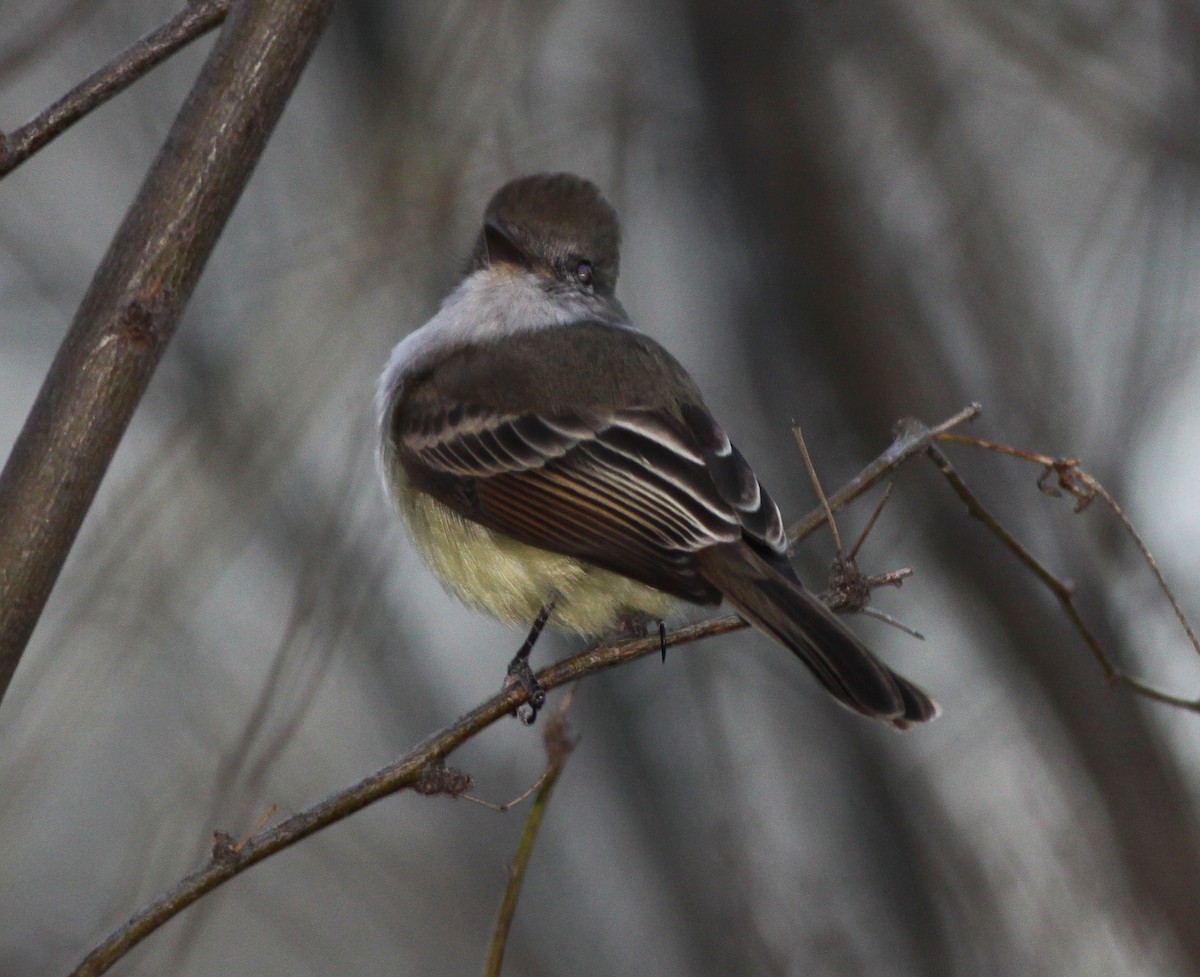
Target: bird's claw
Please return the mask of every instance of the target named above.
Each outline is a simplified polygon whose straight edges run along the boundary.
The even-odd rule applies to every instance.
[[[506,689],[517,684],[526,692],[527,700],[518,706],[515,713],[524,725],[533,725],[540,709],[545,705],[546,693],[538,681],[526,657],[518,655],[509,664],[504,685]]]

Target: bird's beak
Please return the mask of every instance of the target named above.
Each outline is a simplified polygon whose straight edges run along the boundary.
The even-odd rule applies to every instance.
[[[487,264],[492,265],[503,262],[513,264],[523,268],[529,267],[530,261],[516,242],[506,225],[492,218],[487,218],[484,223],[483,230]]]

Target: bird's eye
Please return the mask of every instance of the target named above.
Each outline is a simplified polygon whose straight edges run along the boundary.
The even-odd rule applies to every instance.
[[[593,267],[590,261],[582,260],[575,266],[575,276],[580,285],[587,287],[591,287],[593,280]]]

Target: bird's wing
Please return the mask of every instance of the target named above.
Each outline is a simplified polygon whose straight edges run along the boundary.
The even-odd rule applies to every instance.
[[[780,511],[740,452],[706,409],[698,403],[682,404],[681,414],[695,448],[700,454],[720,497],[735,510],[745,540],[779,569],[787,566],[787,575],[792,576],[790,566],[786,561],[787,541]]]
[[[700,406],[682,420],[658,408],[519,414],[452,402],[427,394],[405,399],[392,416],[389,434],[396,457],[415,486],[465,516],[519,541],[588,561],[694,602],[718,603],[721,595],[698,572],[696,554],[707,547],[751,537],[760,545],[782,553],[783,533],[780,514],[744,461]],[[696,428],[712,443],[698,443]]]
[[[542,413],[516,413],[452,402],[428,389],[402,400],[388,422],[391,452],[414,485],[460,514],[519,541],[584,560],[691,601],[714,604],[724,597],[750,621],[793,651],[840,701],[856,711],[902,726],[937,715],[936,703],[881,662],[813,595],[802,587],[784,558],[786,543],[780,513],[740,454],[700,404],[682,406],[677,415],[658,408]]]

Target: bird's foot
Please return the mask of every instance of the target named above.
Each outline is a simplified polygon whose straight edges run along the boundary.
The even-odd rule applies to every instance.
[[[517,654],[508,666],[504,686],[506,690],[515,685],[520,686],[526,692],[527,698],[514,712],[525,725],[533,725],[540,710],[545,704],[546,694],[529,664],[527,655]]]
[[[508,666],[503,688],[506,690],[514,685],[518,685],[524,689],[528,699],[516,709],[515,713],[525,725],[532,725],[536,721],[537,713],[545,703],[546,695],[529,664],[529,658],[533,647],[539,637],[553,610],[556,599],[552,599],[541,608],[526,639]]]

